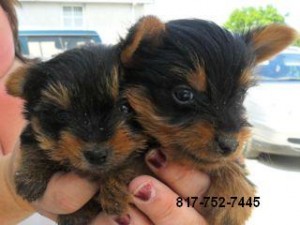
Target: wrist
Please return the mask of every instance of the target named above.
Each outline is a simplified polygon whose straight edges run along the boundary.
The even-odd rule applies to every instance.
[[[13,170],[13,160],[12,154],[8,154],[0,158],[0,200],[1,204],[0,205],[0,216],[1,220],[4,219],[5,223],[3,224],[15,224],[21,221],[35,212],[33,208],[29,203],[18,196],[15,190]]]

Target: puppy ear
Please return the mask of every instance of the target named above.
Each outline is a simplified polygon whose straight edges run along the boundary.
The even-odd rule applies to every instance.
[[[275,24],[271,24],[266,26],[254,29],[245,34],[244,37],[245,42],[252,47],[256,56],[256,60],[255,63],[257,64],[270,58],[278,53],[294,42],[298,36],[296,30],[284,25]]]
[[[7,93],[13,96],[18,97],[25,98],[24,93],[24,88],[27,77],[29,73],[29,71],[30,65],[26,65],[17,69],[17,70],[10,74],[8,79],[6,82],[6,89]]]
[[[124,65],[128,65],[132,64],[134,55],[137,51],[139,49],[140,45],[143,41],[147,41],[147,43],[151,46],[157,46],[160,44],[161,40],[161,36],[162,34],[165,30],[165,24],[159,20],[159,19],[154,16],[145,16],[140,19],[133,27],[131,27],[127,36],[123,42],[121,54],[121,61]]]

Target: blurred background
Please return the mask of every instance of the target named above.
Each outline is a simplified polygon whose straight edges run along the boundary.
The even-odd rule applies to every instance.
[[[300,32],[300,6],[297,0],[232,0],[228,1],[214,0],[109,0],[19,0],[20,6],[17,10],[20,26],[20,41],[23,54],[29,57],[39,57],[46,60],[65,50],[90,43],[100,43],[113,44],[126,35],[127,29],[141,16],[150,14],[156,15],[163,21],[184,18],[198,18],[212,21],[234,32],[241,32],[255,26],[264,25],[275,22],[290,25]],[[300,225],[300,220],[298,216],[300,197],[299,193],[300,187],[300,106],[299,102],[300,94],[300,41],[298,40],[294,45],[272,59],[257,66],[255,73],[258,79],[258,85],[250,90],[245,102],[250,121],[253,126],[253,138],[245,147],[246,163],[250,173],[249,179],[257,186],[260,205],[254,212],[247,225],[263,225],[267,224],[278,225],[286,224],[291,225]],[[38,215],[33,215],[20,225],[53,225],[54,223]]]

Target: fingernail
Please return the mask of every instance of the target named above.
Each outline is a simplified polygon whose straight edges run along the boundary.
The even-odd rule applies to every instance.
[[[115,221],[118,225],[129,225],[130,223],[130,216],[128,215],[125,216],[116,218]]]
[[[147,158],[146,156],[148,162],[154,167],[158,169],[166,166],[166,157],[162,152],[161,150],[157,149],[155,150],[150,151],[150,152],[147,156]]]
[[[148,201],[152,196],[153,198],[154,191],[151,183],[144,183],[146,184],[143,184],[139,187],[138,187],[134,193],[134,196],[138,198],[143,201]]]

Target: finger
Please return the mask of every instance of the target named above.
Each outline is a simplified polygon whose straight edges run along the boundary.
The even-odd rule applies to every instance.
[[[103,212],[99,214],[90,224],[91,225],[117,225],[117,224],[113,219],[113,217],[109,216]]]
[[[208,175],[198,170],[172,162],[168,162],[166,156],[159,150],[151,150],[146,157],[147,164],[154,173],[171,188],[182,197],[187,197],[194,196],[201,197],[208,189],[210,185],[210,180]]]
[[[96,184],[89,182],[85,179],[81,178],[73,173],[68,173],[66,174],[62,173],[58,173],[53,176],[48,184],[46,191],[42,198],[36,201],[33,205],[38,209],[43,210],[55,214],[68,214],[76,211],[84,205],[96,193],[98,188],[99,188]]]
[[[128,212],[128,214],[120,217],[110,216],[104,213],[100,213],[93,221],[90,225],[136,225],[153,225],[153,223],[144,215],[138,210],[134,208],[130,208],[130,209]]]
[[[141,211],[147,215],[152,222],[156,225],[183,225],[181,224],[190,225],[207,225],[205,221],[201,216],[195,209],[186,207],[186,206],[181,207],[177,207],[176,202],[178,195],[165,185],[157,180],[149,176],[141,176],[136,178],[130,183],[129,188],[134,197],[133,198],[134,203]]]

